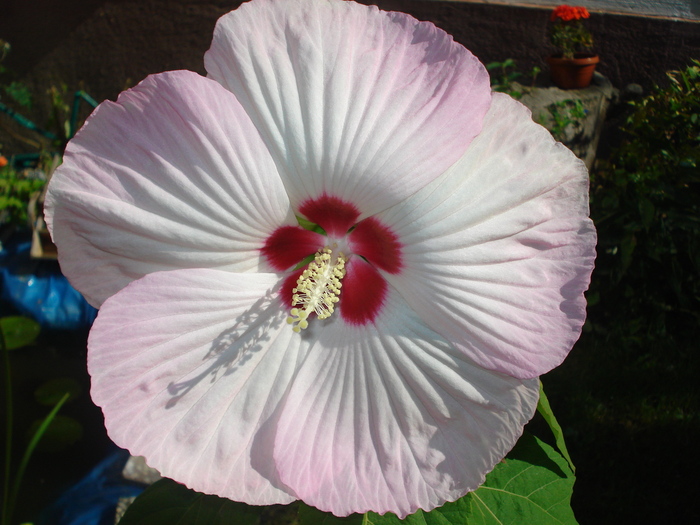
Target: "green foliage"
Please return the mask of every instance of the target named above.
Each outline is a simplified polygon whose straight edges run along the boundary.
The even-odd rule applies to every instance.
[[[61,452],[82,439],[84,432],[83,425],[78,421],[71,417],[58,414],[54,416],[45,427],[41,430],[40,441],[37,442],[36,449],[42,452]],[[44,423],[45,419],[41,418],[34,421],[27,432],[29,436],[34,436]],[[59,401],[63,404],[68,401],[70,394],[66,392]]]
[[[260,523],[260,519],[265,507],[252,506],[209,495],[202,494],[191,490],[169,479],[164,478],[150,486],[128,509],[120,521],[120,525],[140,525],[144,524],[153,525],[227,525],[231,524],[244,525],[256,525]]]
[[[593,44],[593,40],[591,35],[579,20],[569,23],[557,20],[554,24],[551,34],[551,42],[554,47],[561,51],[563,58],[574,58],[575,53],[590,48]]]
[[[524,93],[523,86],[518,83],[518,79],[522,79],[523,75],[516,70],[516,63],[514,59],[509,58],[501,62],[493,62],[486,65],[486,69],[490,72],[491,78],[491,90],[506,93],[516,99],[521,98]],[[530,73],[531,81],[531,86],[534,86],[537,77],[541,70],[538,66],[534,66]]]
[[[32,109],[32,96],[27,86],[13,79],[12,73],[0,64],[0,112],[4,113],[30,133],[13,133],[13,138],[26,144],[37,150],[36,154],[37,158],[50,151],[63,153],[68,141],[72,138],[79,127],[86,112],[81,112],[81,104],[85,103],[93,108],[97,106],[97,102],[81,89],[72,95],[73,102],[71,106],[68,101],[70,99],[67,85],[62,83],[51,87],[46,92],[50,107],[50,116],[44,125],[38,125],[22,114],[25,109]],[[9,44],[0,39],[0,63],[11,49]]]
[[[562,455],[567,461],[569,466],[574,473],[576,469],[570,456],[564,439],[564,435],[562,429],[553,413],[548,399],[544,390],[542,382],[540,380],[540,393],[537,408],[538,413],[542,416],[554,435],[556,445]]]
[[[66,100],[68,99],[68,89],[65,83],[58,86],[52,86],[47,92],[51,102],[51,115],[47,124],[47,129],[54,130],[55,135],[59,138],[54,140],[53,146],[59,151],[63,151],[67,142],[72,136],[69,116],[70,112],[70,106]]]
[[[300,525],[370,525],[372,522],[370,517],[366,514],[355,514],[345,517],[337,517],[329,513],[326,513],[300,502],[299,509],[299,514],[298,514]]]
[[[571,129],[575,133],[581,130],[586,113],[582,100],[578,98],[573,99],[568,99],[553,103],[546,107],[549,114],[549,119],[544,115],[540,115],[539,121],[549,129],[557,141],[565,142],[567,138],[567,130]]]
[[[590,14],[585,7],[571,6],[564,4],[555,8],[550,15],[550,41],[561,53],[563,58],[569,59],[574,58],[575,53],[593,46],[593,38],[589,31],[584,27],[583,20],[589,18]]]
[[[520,98],[523,93],[513,88],[513,83],[523,75],[514,69],[516,65],[514,60],[510,58],[502,62],[493,62],[486,65],[486,69],[491,73],[491,87],[493,91],[508,93],[514,98]]]
[[[7,85],[1,87],[4,93],[15,101],[19,105],[26,108],[31,108],[32,104],[32,98],[28,88],[23,84],[14,80]]]
[[[9,352],[33,343],[38,336],[40,328],[38,324],[31,319],[19,316],[0,317],[0,351],[2,358],[4,373],[5,422],[4,429],[4,462],[2,492],[2,499],[0,507],[0,525],[9,525],[11,521],[13,510],[26,466],[36,445],[41,438],[45,429],[58,411],[65,400],[61,400],[47,417],[46,424],[42,423],[32,437],[13,478],[12,473],[13,447],[12,449],[14,414],[12,376],[10,364]]]
[[[665,337],[689,327],[694,328],[700,318],[700,108],[700,62],[695,60],[685,70],[668,72],[669,84],[665,87],[656,87],[650,95],[631,104],[633,110],[625,124],[626,139],[593,178],[591,210],[599,232],[597,271],[590,297],[599,302],[592,310],[594,317],[608,323],[612,328],[625,331],[629,341],[642,341],[651,336]]]
[[[39,404],[47,406],[53,406],[67,393],[70,395],[68,401],[72,401],[82,393],[82,388],[78,382],[73,377],[58,377],[46,381],[35,390],[34,395],[35,399]]]
[[[27,208],[30,197],[36,192],[41,191],[46,182],[44,178],[30,176],[37,172],[25,170],[23,171],[17,171],[9,164],[0,168],[0,223],[6,223],[18,225],[22,225],[26,223],[28,219],[27,214]]]
[[[9,52],[11,48],[10,44],[4,40],[0,39],[0,62],[4,59]],[[0,72],[2,72],[2,69],[0,69]]]
[[[469,517],[468,525],[526,524],[549,525],[577,524],[570,504],[575,478],[566,460],[551,447],[532,435],[524,434],[508,457],[489,474],[485,483],[475,492],[467,496],[472,499],[472,507]]]
[[[22,316],[10,316],[0,318],[0,335],[2,339],[2,350],[12,350],[24,347],[33,343],[39,335],[40,329],[40,325],[33,320]]]

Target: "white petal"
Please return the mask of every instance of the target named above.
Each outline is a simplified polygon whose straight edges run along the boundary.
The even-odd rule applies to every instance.
[[[584,165],[564,146],[554,141],[545,129],[533,123],[526,108],[505,95],[496,95],[482,131],[461,160],[444,176],[400,205],[379,216],[397,235],[402,245],[404,267],[399,275],[385,275],[427,323],[482,366],[518,377],[535,377],[560,364],[579,336],[585,317],[585,300],[583,294],[589,284],[595,253],[596,233],[588,214],[588,176]]]
[[[279,278],[271,274],[235,274],[213,270],[177,270],[154,273],[132,283],[105,302],[90,334],[88,364],[92,380],[92,398],[103,410],[108,433],[117,444],[145,457],[150,466],[195,490],[257,505],[292,502],[297,497],[278,480],[272,459],[272,449],[279,401],[285,394],[300,356],[301,340],[284,321],[285,314],[278,301],[275,289]]]
[[[490,100],[488,73],[472,54],[431,23],[420,22],[403,13],[386,12],[349,1],[331,0],[255,0],[222,17],[216,25],[212,47],[204,57],[208,74],[235,93],[267,140],[296,209],[304,200],[328,193],[357,205],[363,215],[372,214],[406,197],[445,171],[461,156],[469,142],[479,131]]]
[[[133,280],[153,271],[191,267],[215,267],[235,271],[257,270],[260,266],[260,250],[266,237],[282,223],[295,223],[286,194],[269,154],[258,133],[234,96],[215,82],[190,72],[180,71],[152,76],[119,97],[117,103],[105,102],[99,106],[67,148],[64,163],[53,176],[47,196],[47,221],[58,248],[62,269],[72,283],[95,306]]]
[[[353,328],[338,320],[311,323],[309,340],[312,345],[288,395],[279,422],[274,455],[281,478],[304,501],[318,508],[342,516],[355,512],[393,512],[402,517],[420,508],[428,510],[458,498],[481,485],[485,476],[516,442],[525,424],[533,415],[538,397],[538,380],[523,381],[480,368],[422,323],[398,294],[392,291],[376,324]]]

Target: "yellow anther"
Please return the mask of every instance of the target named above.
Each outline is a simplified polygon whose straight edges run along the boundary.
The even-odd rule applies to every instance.
[[[332,315],[335,305],[339,300],[340,289],[342,285],[341,281],[345,274],[345,266],[346,258],[342,252],[335,254],[331,248],[325,247],[318,251],[314,259],[302,273],[298,279],[296,287],[293,289],[292,306],[287,322],[292,325],[292,329],[297,332],[308,327],[308,317],[313,311],[319,319],[326,319]]]

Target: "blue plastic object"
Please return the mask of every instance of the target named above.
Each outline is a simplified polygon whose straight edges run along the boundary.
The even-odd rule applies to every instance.
[[[48,260],[34,260],[30,258],[31,241],[24,239],[11,239],[0,251],[0,280],[1,290],[0,297],[4,303],[9,304],[19,313],[34,318],[44,329],[61,330],[77,330],[89,328],[97,315],[97,310],[88,304],[79,292],[72,287],[63,275],[57,262]]]
[[[125,480],[120,473],[129,457],[128,451],[119,449],[109,455],[96,466],[80,481],[65,492],[49,507],[43,511],[38,521],[38,525],[113,525],[115,520],[115,512],[119,498],[137,496],[144,491],[144,486]]]

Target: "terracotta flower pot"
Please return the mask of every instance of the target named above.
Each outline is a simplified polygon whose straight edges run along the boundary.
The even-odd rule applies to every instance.
[[[550,69],[551,78],[555,85],[562,89],[581,89],[589,86],[596,66],[599,61],[598,55],[577,54],[571,59],[567,59],[560,56],[551,56],[547,58]]]

